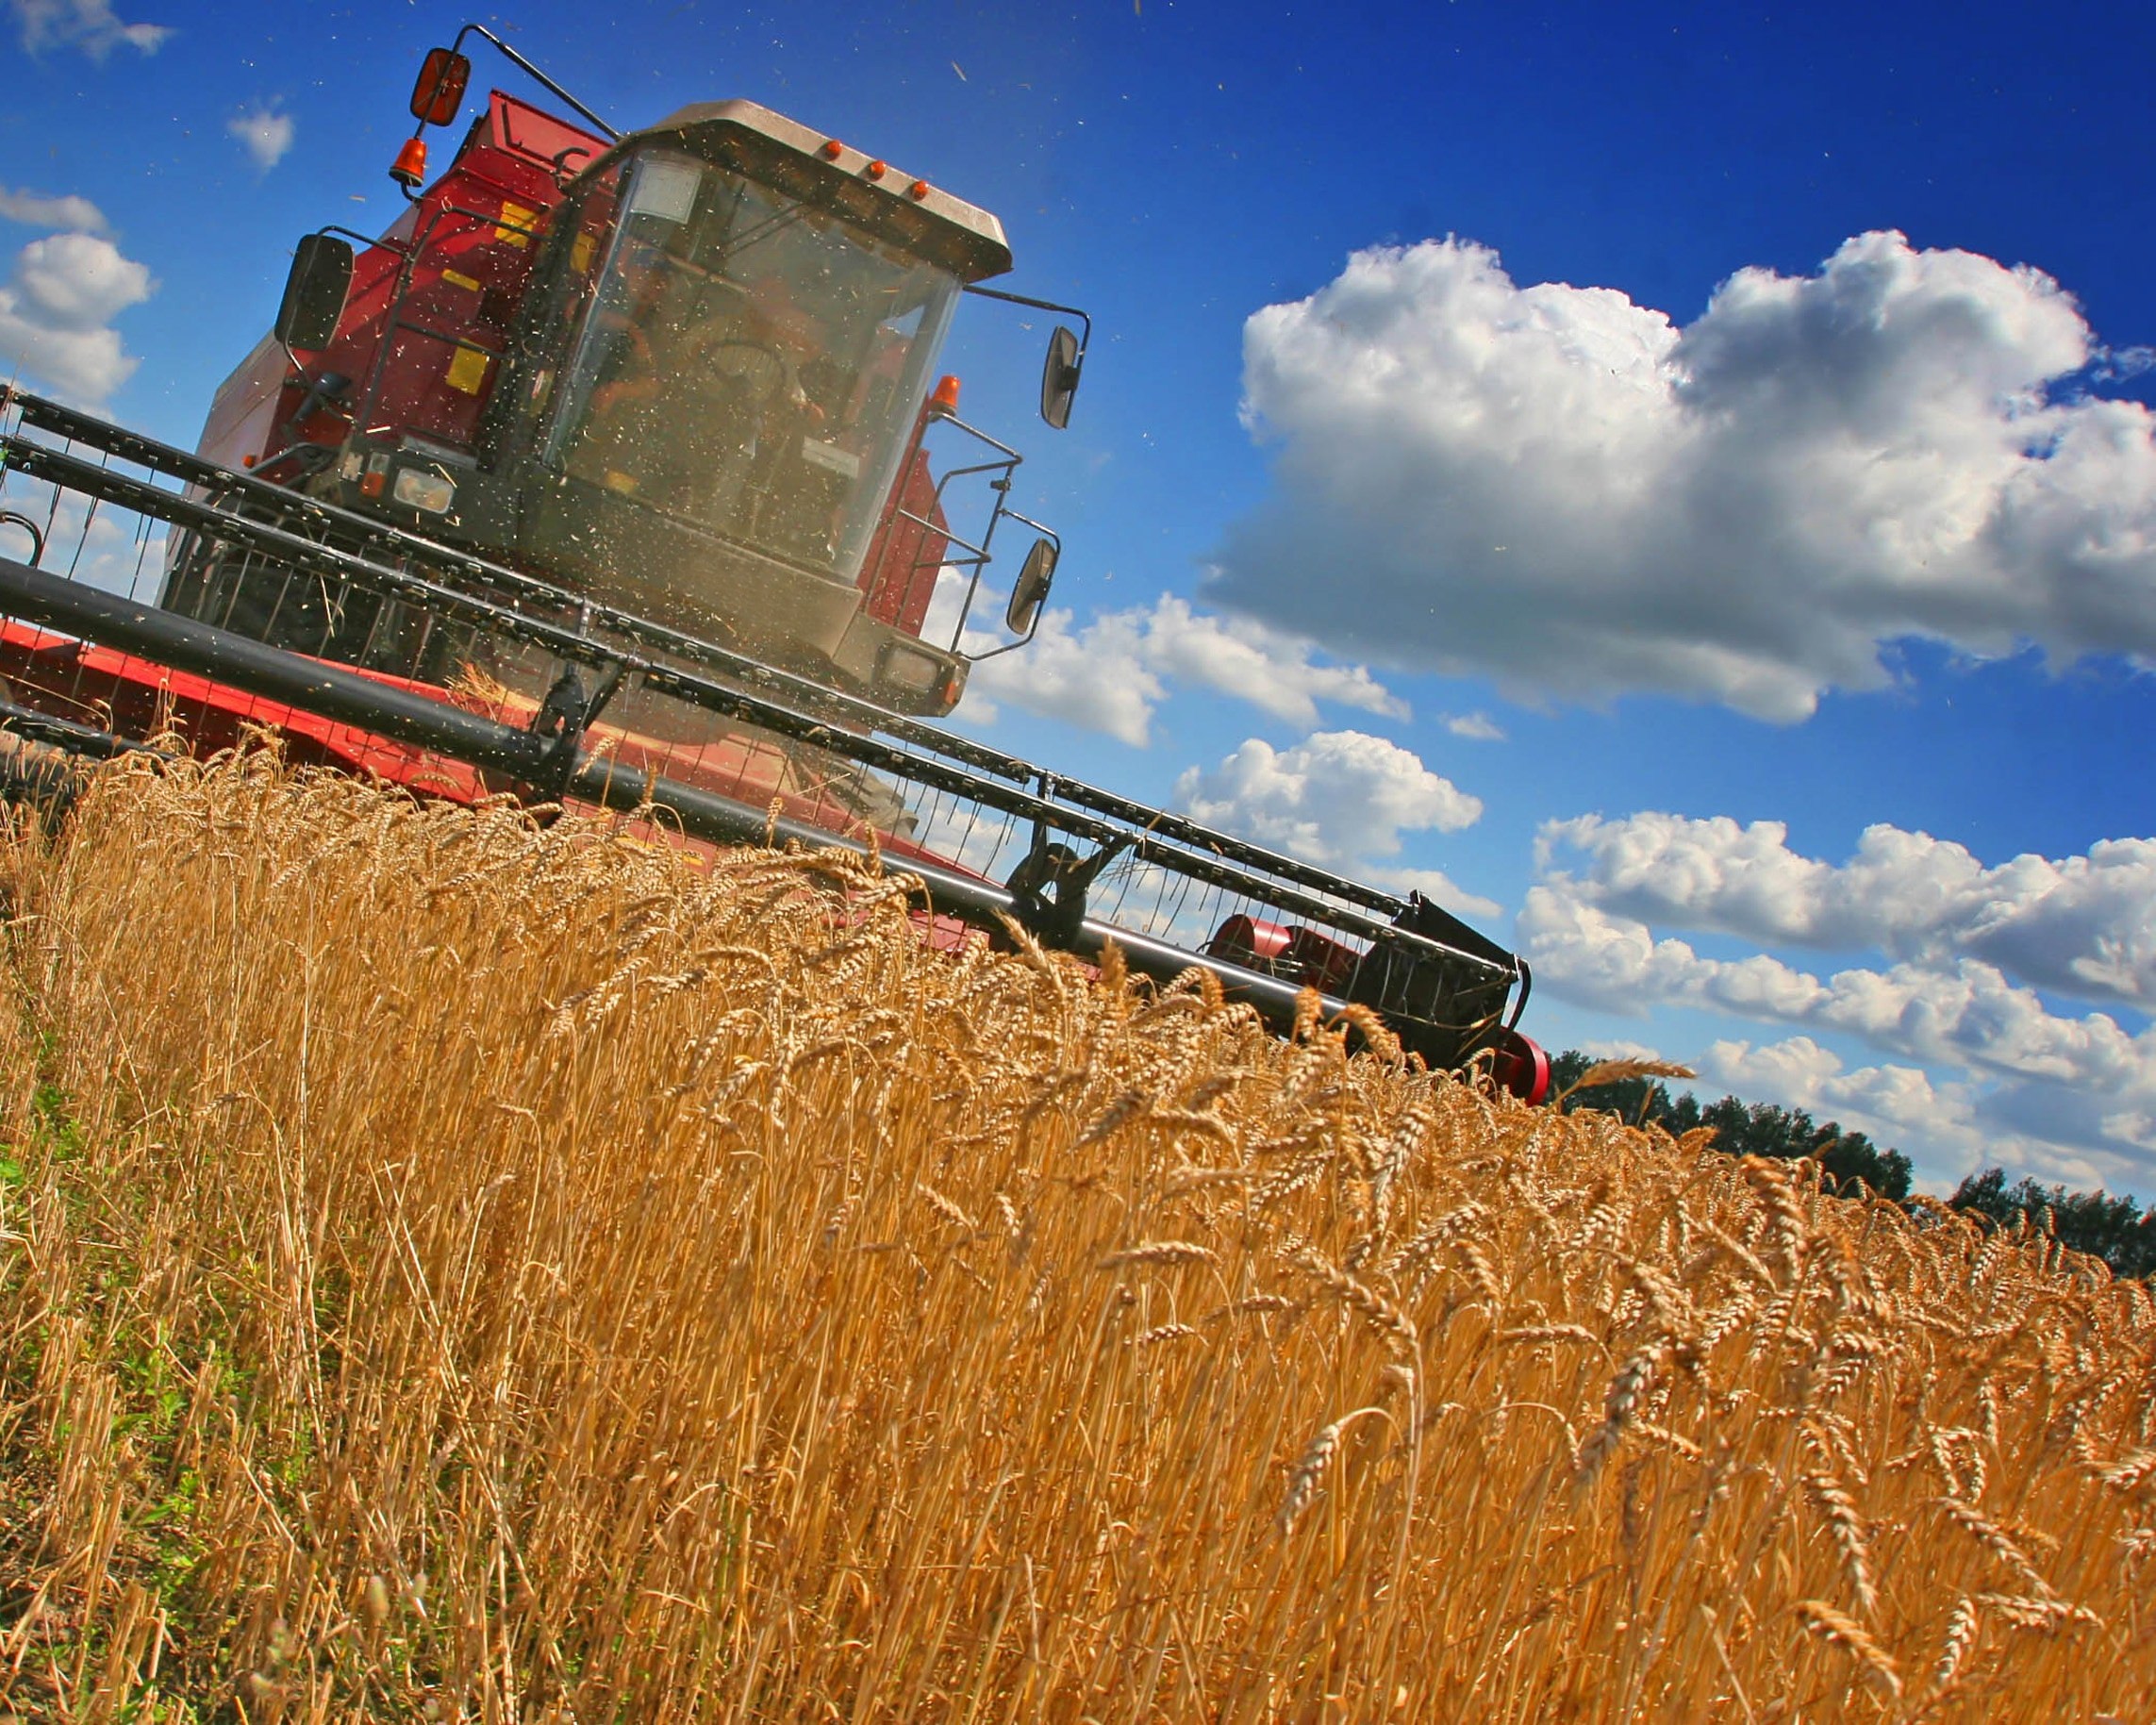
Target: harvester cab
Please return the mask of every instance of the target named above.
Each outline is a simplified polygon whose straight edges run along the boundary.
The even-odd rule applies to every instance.
[[[962,291],[1012,267],[997,218],[925,180],[746,100],[703,105],[621,135],[478,25],[427,57],[410,105],[418,124],[391,169],[411,203],[389,231],[358,249],[338,229],[308,236],[298,248],[275,328],[219,390],[198,454],[553,581],[565,589],[904,712],[940,716],[957,704],[968,672],[968,615],[1004,523],[1034,529],[1027,637],[1058,550],[1055,536],[1008,506],[1018,453],[960,421],[956,379],[937,379],[937,357]],[[164,605],[245,635],[409,676],[437,673],[415,621],[306,589],[176,546]],[[425,183],[425,128],[454,122],[472,70],[461,47],[472,34],[495,42],[577,112],[575,124],[495,90],[439,178]],[[1066,423],[1084,352],[1068,328],[1053,337],[1043,378],[1043,416]],[[981,525],[962,534],[947,485],[972,481]],[[938,639],[922,639],[938,579],[956,575],[960,602],[940,608]],[[972,443],[939,482],[929,470],[931,439]]]
[[[1449,914],[1027,761],[929,722],[956,704],[971,661],[1023,645],[1041,620],[1061,549],[1055,534],[1009,507],[1018,452],[965,424],[937,355],[955,306],[968,293],[1072,316],[1050,337],[1039,406],[1050,426],[1068,423],[1091,327],[1082,312],[982,285],[1012,262],[997,219],[920,177],[744,100],[689,108],[647,129],[621,134],[476,25],[426,58],[393,172],[408,207],[374,240],[329,227],[300,241],[272,330],[218,390],[193,453],[10,386],[0,393],[0,532],[29,559],[0,554],[0,790],[62,818],[86,759],[243,747],[267,732],[291,763],[360,773],[430,798],[616,814],[639,836],[704,845],[849,846],[894,869],[927,940],[1031,942],[1176,987],[1207,972],[1226,995],[1289,1035],[1320,1016],[1391,1028],[1404,1055],[1539,1097],[1549,1064],[1516,1026],[1532,987],[1527,964]],[[538,79],[573,119],[495,90],[430,182],[425,134],[462,111],[475,35]],[[999,534],[1028,535],[999,629],[968,623]]]

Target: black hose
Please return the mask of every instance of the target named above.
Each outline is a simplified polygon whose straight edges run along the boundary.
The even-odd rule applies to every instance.
[[[29,562],[33,567],[41,563],[45,543],[43,532],[32,519],[17,511],[0,509],[0,524],[18,526],[30,535],[34,546]]]

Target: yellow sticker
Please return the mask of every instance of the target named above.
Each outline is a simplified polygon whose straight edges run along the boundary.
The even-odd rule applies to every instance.
[[[537,212],[531,208],[506,200],[501,208],[499,222],[494,231],[496,239],[522,249],[528,244],[531,227]]]
[[[440,279],[446,284],[471,291],[479,291],[482,284],[477,280],[456,271],[445,269],[441,273]]]
[[[594,246],[593,237],[589,231],[577,234],[572,245],[572,270],[579,274],[589,269]]]
[[[490,357],[484,349],[461,344],[450,362],[444,378],[449,387],[468,394],[476,395],[481,390],[487,376]]]
[[[607,470],[605,474],[605,483],[608,489],[624,495],[635,494],[639,488],[639,483],[634,477],[616,470]]]

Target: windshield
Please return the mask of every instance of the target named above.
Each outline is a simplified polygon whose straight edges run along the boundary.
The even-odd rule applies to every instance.
[[[547,443],[550,463],[677,519],[849,581],[854,579],[906,446],[958,288],[954,277],[847,224],[715,165],[674,152],[653,152],[632,164],[617,226]]]

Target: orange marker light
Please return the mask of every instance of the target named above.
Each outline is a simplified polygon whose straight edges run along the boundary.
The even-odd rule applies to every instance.
[[[947,374],[940,378],[934,390],[929,406],[931,414],[948,417],[956,415],[959,404],[960,380],[956,375]]]
[[[864,172],[871,180],[880,180],[887,171],[887,164],[879,158],[869,162]]]
[[[415,189],[423,182],[426,174],[427,153],[425,141],[421,137],[414,136],[406,140],[400,147],[390,173],[391,178],[409,189]]]
[[[824,141],[820,152],[826,159],[837,160],[842,153],[842,146],[839,141],[833,139]]]
[[[908,195],[917,202],[926,198],[931,189],[927,182],[916,179],[908,188]]]

